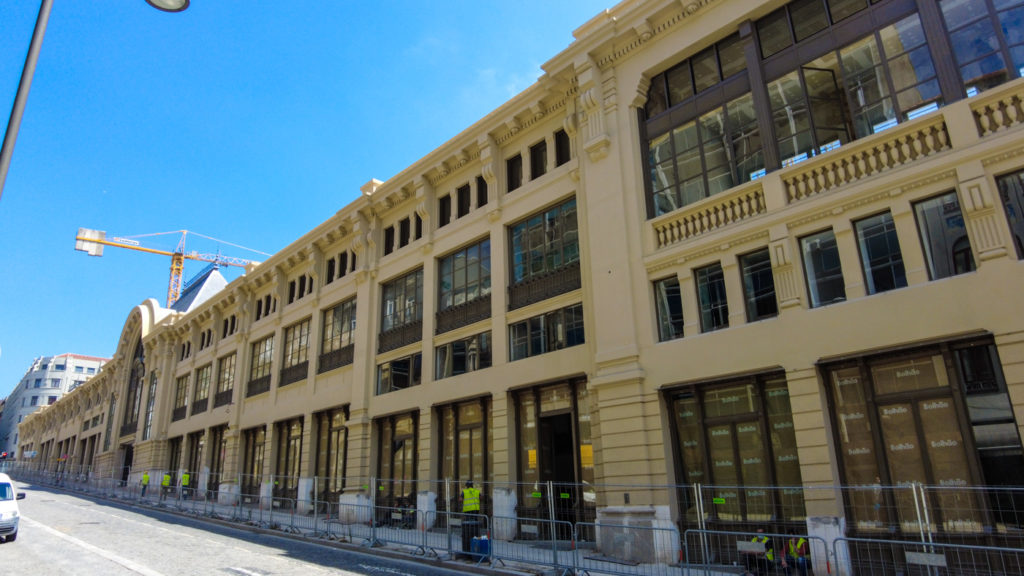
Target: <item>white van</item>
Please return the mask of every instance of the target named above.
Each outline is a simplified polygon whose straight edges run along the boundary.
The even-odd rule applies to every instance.
[[[7,474],[0,473],[0,541],[10,542],[15,540],[17,536],[20,514],[17,501],[25,498],[25,494],[18,491],[16,485]]]

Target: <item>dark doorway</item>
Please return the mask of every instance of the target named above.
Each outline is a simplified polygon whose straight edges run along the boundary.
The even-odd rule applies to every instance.
[[[121,473],[121,485],[123,486],[127,485],[130,473],[133,463],[133,445],[122,445],[123,459]]]
[[[578,520],[576,516],[578,497],[578,490],[576,474],[576,462],[574,458],[574,439],[571,413],[539,417],[538,441],[540,453],[540,481],[546,484],[550,481],[552,493],[547,500],[554,508],[554,520],[559,523],[574,523]],[[565,524],[557,524],[556,531],[559,539],[568,539],[571,532]]]
[[[519,498],[516,510],[517,516],[534,520],[521,523],[520,532],[523,539],[548,539],[553,532],[556,538],[563,540],[571,538],[571,523],[595,522],[597,496],[594,490],[594,457],[590,426],[591,414],[590,401],[585,380],[578,379],[542,385],[517,391],[515,395],[515,414],[517,427]]]
[[[576,482],[574,469],[572,423],[571,414],[567,413],[551,416],[544,416],[539,419],[540,477],[541,482],[570,483]]]

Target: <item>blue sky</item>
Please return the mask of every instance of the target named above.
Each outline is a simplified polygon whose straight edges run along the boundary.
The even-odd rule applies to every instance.
[[[541,65],[572,43],[572,31],[615,2],[611,0],[552,0],[411,2],[257,1],[194,0],[186,12],[171,15],[151,8],[142,0],[56,0],[0,205],[0,399],[15,387],[34,357],[68,352],[110,357],[131,308],[149,297],[165,302],[170,258],[109,247],[100,259],[73,250],[78,227],[99,229],[121,237],[186,229],[266,253],[275,253],[358,197],[359,187],[372,178],[387,180],[533,83],[542,74]],[[38,0],[0,1],[0,117],[5,128],[39,6]],[[190,236],[186,248],[259,260],[261,255]],[[146,246],[173,250],[178,235],[141,238]],[[203,267],[202,263],[186,263],[185,279]]]

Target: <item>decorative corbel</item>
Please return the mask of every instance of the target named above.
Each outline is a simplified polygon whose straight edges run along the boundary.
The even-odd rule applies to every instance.
[[[638,83],[636,92],[630,106],[637,109],[645,108],[647,102],[651,83],[651,79],[645,75],[643,75]]]
[[[610,151],[610,137],[606,131],[604,115],[601,72],[593,61],[588,60],[582,67],[578,75],[581,90],[579,99],[586,124],[584,147],[591,161],[596,162],[606,157]]]

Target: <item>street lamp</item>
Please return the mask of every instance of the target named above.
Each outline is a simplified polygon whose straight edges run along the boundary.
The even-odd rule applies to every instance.
[[[52,6],[54,0],[42,0],[39,13],[21,77],[0,153],[0,197],[2,197],[5,182],[28,95]],[[191,0],[145,0],[148,4],[162,11],[171,12],[179,12],[187,9]]]

